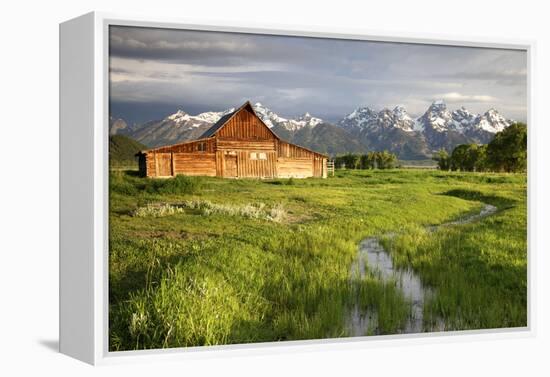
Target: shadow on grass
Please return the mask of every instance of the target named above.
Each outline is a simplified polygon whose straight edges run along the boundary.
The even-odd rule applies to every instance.
[[[270,180],[263,181],[264,183],[272,185],[295,185],[296,183],[297,182],[293,179],[295,178],[287,178],[289,179]]]
[[[454,189],[438,194],[440,195],[456,197],[461,199],[477,201],[489,204],[496,206],[500,209],[503,209],[513,207],[517,201],[512,199],[492,194],[489,194],[474,190],[462,189]]]
[[[134,177],[143,177],[143,176],[139,170],[125,170],[124,173],[129,176]]]

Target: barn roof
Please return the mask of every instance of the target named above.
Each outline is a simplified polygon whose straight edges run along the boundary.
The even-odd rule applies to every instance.
[[[180,145],[190,144],[203,141],[205,142],[209,139],[207,138],[199,138],[201,139],[196,139],[188,140],[181,142],[173,144],[160,146],[146,149],[142,150],[135,154],[135,156],[137,156],[141,154],[147,154],[145,153],[155,152],[165,148],[171,147],[182,146]]]
[[[200,136],[201,140],[203,138],[207,138],[212,136],[235,114],[241,109],[237,109],[223,116],[215,123]]]

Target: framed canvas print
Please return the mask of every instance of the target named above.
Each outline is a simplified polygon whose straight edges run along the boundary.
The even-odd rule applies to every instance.
[[[240,25],[205,25],[114,16],[92,13],[60,25],[61,152],[60,351],[90,363],[165,356],[178,357],[229,351],[245,353],[295,347],[337,347],[380,339],[407,340],[465,335],[476,337],[531,333],[529,253],[528,244],[528,191],[530,119],[531,44],[522,42],[469,41],[325,30],[258,29]]]

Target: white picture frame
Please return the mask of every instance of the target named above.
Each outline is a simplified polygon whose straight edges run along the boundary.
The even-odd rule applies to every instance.
[[[528,73],[528,143],[529,157],[535,154],[533,141],[536,137],[536,127],[533,123],[533,103],[532,98],[534,78],[533,55],[535,51],[535,41],[501,39],[468,38],[440,35],[426,35],[326,28],[304,28],[279,25],[265,25],[218,22],[201,23],[194,20],[181,20],[138,17],[92,12],[60,24],[60,352],[91,364],[105,364],[151,360],[255,355],[284,352],[326,350],[377,347],[390,343],[411,344],[534,336],[536,327],[534,315],[535,247],[532,233],[534,217],[535,186],[533,174],[535,170],[533,158],[528,158],[528,311],[527,326],[523,328],[467,331],[408,335],[389,335],[385,336],[264,343],[138,351],[109,352],[108,347],[108,103],[109,94],[108,67],[108,30],[110,25],[122,25],[164,28],[333,38],[512,49],[521,49],[527,51]]]

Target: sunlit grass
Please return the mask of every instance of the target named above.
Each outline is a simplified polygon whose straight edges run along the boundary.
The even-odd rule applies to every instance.
[[[278,180],[233,180],[181,177],[178,182],[140,178],[135,173],[114,172],[110,179],[110,349],[117,350],[222,344],[350,336],[345,322],[350,309],[357,301],[363,309],[370,308],[378,313],[378,333],[387,334],[400,332],[409,313],[406,300],[392,282],[382,282],[370,273],[357,284],[350,284],[350,269],[361,238],[395,232],[400,235],[384,241],[397,266],[411,266],[425,283],[438,293],[424,305],[426,325],[443,317],[451,330],[526,325],[526,184],[524,175],[461,173],[415,170],[390,171],[340,171],[330,179]],[[424,227],[447,222],[478,210],[483,201],[500,207],[498,214],[475,223],[428,232]],[[184,203],[210,203],[215,209],[204,211],[198,206],[183,206],[166,216],[136,215],[136,211]],[[253,217],[242,213],[261,213]]]

